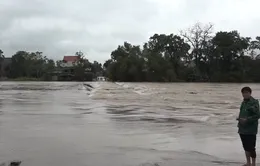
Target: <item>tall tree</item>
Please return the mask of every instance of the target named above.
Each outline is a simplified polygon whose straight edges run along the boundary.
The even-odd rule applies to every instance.
[[[249,38],[241,37],[237,31],[232,31],[230,32],[218,32],[214,38],[213,37],[212,42],[214,46],[214,54],[215,60],[218,64],[218,67],[214,70],[219,70],[226,75],[226,78],[221,78],[224,80],[230,79],[232,77],[237,77],[234,79],[242,79],[245,73],[242,65],[241,60],[244,56],[244,52],[246,51],[249,46]],[[232,72],[233,74],[234,75],[230,75]]]
[[[189,55],[188,53],[189,53],[190,48],[189,44],[184,41],[184,39],[179,36],[171,34],[170,35],[160,34],[161,35],[156,34],[151,37],[150,38],[147,45],[149,50],[161,54],[166,60],[170,62],[172,66],[175,73],[175,74],[179,75],[179,70],[182,64],[184,63],[183,60],[187,59]]]
[[[3,68],[4,54],[3,52],[0,48],[0,77],[2,77],[3,73]]]
[[[31,78],[29,77],[38,78],[42,78],[42,77],[53,69],[54,69],[54,61],[49,59],[45,56],[43,56],[42,52],[33,52],[19,51],[14,55],[12,57],[12,61],[10,73],[10,77],[13,78],[22,77],[26,77]]]
[[[118,46],[118,48],[111,53],[111,61],[109,61],[110,65],[111,66],[107,68],[109,72],[109,74],[108,74],[110,78],[111,79],[115,81],[119,80],[122,81],[142,81],[142,53],[140,47],[140,46],[131,45],[130,43],[125,42],[122,46]]]
[[[74,70],[75,78],[73,78],[79,81],[85,81],[83,80],[91,81],[93,78],[93,73],[91,73],[91,63],[87,60],[89,59],[86,59],[83,52],[79,51],[80,52],[76,52],[75,55],[78,56],[78,60],[75,62],[74,66]]]
[[[248,49],[249,54],[253,60],[254,59],[256,58],[259,59],[260,57],[260,36],[258,36],[255,38],[256,39],[250,42],[249,51]]]
[[[185,31],[181,31],[181,37],[182,35],[191,46],[192,48],[188,61],[195,61],[196,69],[197,67],[199,73],[201,72],[205,74],[207,72],[203,70],[205,69],[202,64],[205,64],[207,60],[206,54],[204,53],[209,51],[207,49],[210,47],[207,45],[211,43],[209,41],[212,39],[213,35],[213,24],[209,23],[205,25],[204,25],[200,23],[196,23],[195,25]]]
[[[0,48],[0,59],[2,60],[4,58],[4,54],[2,50]]]

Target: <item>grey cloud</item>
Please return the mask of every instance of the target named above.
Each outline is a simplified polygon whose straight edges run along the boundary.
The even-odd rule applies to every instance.
[[[84,52],[90,60],[98,60],[102,62],[109,58],[111,51],[126,40],[134,44],[141,44],[147,40],[152,33],[178,33],[178,30],[186,28],[198,21],[215,23],[217,30],[225,28],[229,29],[231,28],[241,30],[242,35],[255,35],[259,26],[259,16],[255,10],[259,0],[247,0],[247,2],[240,0],[230,0],[227,2],[223,0],[214,1],[204,0],[100,0],[77,0],[73,1],[69,0],[0,0],[0,47],[8,57],[19,50],[36,51],[43,51],[46,56],[56,59],[60,59],[65,55],[73,55],[76,51],[80,50]],[[238,14],[241,9],[245,10],[237,18],[233,16]],[[238,5],[234,9],[234,2]]]
[[[42,51],[49,56],[53,58],[58,59],[67,54],[73,54],[79,50],[86,52],[91,59],[100,59],[103,61],[108,58],[111,51],[119,44],[125,40],[137,38],[137,42],[144,39],[138,35],[144,33],[137,27],[143,27],[143,24],[156,14],[156,7],[152,3],[145,0],[135,0],[131,1],[113,0],[108,1],[102,0],[97,0],[93,1],[87,0],[77,0],[73,2],[69,0],[57,0],[53,1],[47,0],[10,0],[8,1],[0,1],[0,48],[4,50],[7,56],[11,56],[15,51],[22,50],[34,51],[37,50]],[[137,29],[138,33],[135,32]],[[92,55],[92,53],[97,55]]]

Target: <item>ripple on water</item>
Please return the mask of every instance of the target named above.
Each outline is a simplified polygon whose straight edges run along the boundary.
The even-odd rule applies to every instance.
[[[212,156],[227,157],[229,161],[242,159],[243,155],[240,151],[240,141],[237,137],[235,116],[238,112],[237,108],[241,100],[240,85],[202,84],[179,84],[121,83],[117,84],[111,83],[90,83],[92,87],[85,88],[83,83],[38,83],[33,82],[27,83],[1,83],[0,103],[2,114],[0,114],[0,150],[0,159],[6,160],[9,156],[22,158],[24,164],[30,166],[37,165],[44,166],[44,161],[48,161],[56,166],[61,166],[65,163],[72,163],[77,166],[86,163],[90,165],[137,166],[141,164],[147,164],[165,166],[191,165],[195,166],[204,165],[210,166],[217,165],[235,165],[224,160],[218,160]],[[258,85],[252,85],[255,97],[260,98]],[[115,147],[129,146],[132,150],[124,148],[119,150]],[[196,150],[200,153],[191,152]],[[164,148],[170,150],[165,152]]]

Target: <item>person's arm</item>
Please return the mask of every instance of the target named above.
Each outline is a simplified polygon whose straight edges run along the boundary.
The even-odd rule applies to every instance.
[[[240,105],[239,113],[236,119],[238,122],[240,119],[240,115],[242,107],[243,101]]]
[[[252,114],[252,116],[249,116],[247,119],[247,120],[249,123],[257,121],[260,117],[259,103],[258,100],[255,100],[252,104],[248,109],[248,112],[249,110]]]

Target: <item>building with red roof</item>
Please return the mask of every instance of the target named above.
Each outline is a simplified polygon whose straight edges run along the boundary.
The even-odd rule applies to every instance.
[[[63,61],[66,62],[75,62],[79,60],[79,57],[77,56],[64,56]]]
[[[75,63],[79,60],[79,56],[64,56],[63,61],[64,62],[60,64],[62,68],[63,67],[73,67],[74,63]]]

